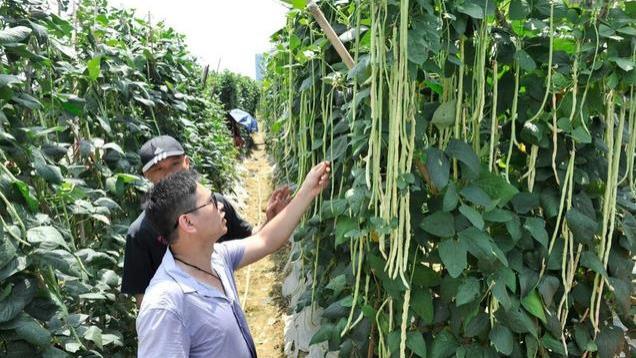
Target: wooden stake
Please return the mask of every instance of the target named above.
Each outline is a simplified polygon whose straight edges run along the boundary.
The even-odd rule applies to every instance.
[[[354,61],[353,59],[325,17],[323,13],[320,8],[316,5],[314,1],[310,1],[307,6],[307,8],[321,28],[342,59],[346,66],[351,70],[354,66]]]
[[[202,80],[202,85],[204,89],[206,86],[208,76],[209,72],[209,64],[205,66],[203,73]]]

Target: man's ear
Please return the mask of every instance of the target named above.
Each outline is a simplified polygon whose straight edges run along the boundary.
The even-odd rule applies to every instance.
[[[184,157],[185,165],[186,169],[190,169],[191,165],[191,160],[189,156],[185,155]]]
[[[178,220],[179,222],[179,229],[180,229],[185,232],[190,234],[196,231],[195,227],[192,224],[187,215],[181,215]]]

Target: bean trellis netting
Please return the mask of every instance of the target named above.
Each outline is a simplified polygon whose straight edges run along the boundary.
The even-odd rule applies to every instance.
[[[286,27],[272,36],[276,48],[269,56],[263,111],[267,115],[270,147],[279,164],[281,181],[298,181],[317,161],[332,160],[334,183],[295,235],[292,256],[309,284],[294,308],[297,312],[308,307],[320,312],[320,328],[310,341],[343,356],[388,356],[559,355],[611,357],[631,350],[628,338],[634,327],[632,272],[636,227],[636,182],[634,178],[636,95],[636,2],[489,1],[379,0],[324,1],[318,4],[354,58],[355,66],[349,71],[306,10],[306,1],[291,1]]]

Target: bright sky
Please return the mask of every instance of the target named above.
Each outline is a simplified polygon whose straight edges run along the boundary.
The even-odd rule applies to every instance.
[[[211,70],[216,70],[220,59],[220,70],[227,69],[255,78],[255,55],[269,50],[269,36],[284,26],[287,9],[277,0],[135,0],[110,0],[111,5],[136,9],[138,16],[146,18],[150,11],[153,23],[163,20],[177,31],[186,35],[186,40],[192,53],[200,59],[202,65],[209,64]]]

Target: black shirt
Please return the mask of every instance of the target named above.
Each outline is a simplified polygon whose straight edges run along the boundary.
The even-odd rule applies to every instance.
[[[152,225],[149,219],[145,218],[145,212],[142,212],[139,216],[130,226],[127,234],[124,261],[124,267],[121,292],[132,295],[144,293],[161,262],[167,248],[166,244],[162,242],[158,239],[158,234]],[[219,242],[227,240],[246,238],[251,235],[252,229],[251,225],[242,219],[236,212],[232,205],[222,196],[216,193],[214,194],[217,201],[223,204],[227,228],[227,233],[219,239]]]

